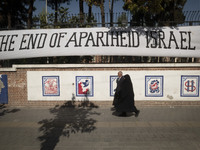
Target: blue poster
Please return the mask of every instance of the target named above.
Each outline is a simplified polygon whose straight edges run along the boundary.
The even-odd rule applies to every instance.
[[[7,104],[8,102],[8,88],[7,79],[7,75],[0,75],[0,104]]]

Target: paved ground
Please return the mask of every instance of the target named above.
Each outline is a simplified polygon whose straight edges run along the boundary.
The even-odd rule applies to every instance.
[[[77,107],[69,103],[63,106],[37,108],[23,107],[16,107],[18,108],[1,106],[0,109],[0,150],[70,150],[200,150],[200,106],[187,106],[175,107],[153,106],[155,107],[140,106],[139,108],[141,112],[137,119],[132,113],[127,117],[118,117],[115,112],[110,109],[110,106],[106,107],[98,107],[90,103],[87,105],[91,105],[94,107],[87,107],[84,105]]]

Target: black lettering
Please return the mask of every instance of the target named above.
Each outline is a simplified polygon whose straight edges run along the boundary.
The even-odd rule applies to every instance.
[[[95,45],[99,47],[99,39],[101,41],[102,45],[102,46],[106,46],[105,45],[102,39],[104,35],[104,33],[102,32],[97,32],[97,37],[96,44],[98,45]],[[101,33],[101,37],[100,35]]]
[[[32,44],[32,49],[35,49],[35,46],[37,38],[39,34],[38,35],[37,33],[35,38],[33,38],[33,34],[31,34],[29,40],[28,44],[27,49],[30,49],[30,44]]]
[[[186,38],[183,38],[183,34],[187,35],[186,34],[188,33],[184,31],[180,31],[181,39],[181,49],[187,49],[187,45],[185,48],[183,45],[184,42],[186,42]]]
[[[29,36],[29,34],[23,34],[23,35],[20,46],[19,50],[23,50],[28,48],[24,45],[25,44],[27,40],[26,39],[27,36]]]
[[[47,34],[48,33],[41,33],[38,44],[37,48],[43,48],[46,40]]]
[[[92,32],[91,31],[88,37],[86,42],[85,47],[86,47],[90,46],[88,45],[89,41],[92,41],[93,45],[91,46],[96,46],[93,38]]]
[[[109,32],[104,32],[106,35],[106,45],[104,46],[109,46],[108,38]]]
[[[58,33],[53,33],[50,40],[49,46],[51,47],[55,47],[56,46],[57,36],[58,38]]]
[[[111,32],[111,46],[114,46],[114,39],[116,39],[116,44],[117,42],[116,46],[119,46],[119,43],[118,32]],[[115,33],[115,34],[114,35],[114,33]]]
[[[146,48],[149,48],[149,42],[150,44],[149,35],[149,31],[146,31]]]
[[[128,43],[129,41],[128,47],[131,47],[131,40],[130,31],[128,31],[128,40],[129,38]]]
[[[191,50],[195,50],[196,49],[195,45],[192,49],[191,44],[191,32],[188,32],[189,40],[189,44],[188,42],[189,46],[188,49]]]
[[[171,49],[171,42],[174,42],[176,46],[176,49],[179,49],[176,39],[173,33],[173,31],[170,31],[170,35],[169,44],[168,48]]]
[[[7,51],[7,48],[8,40],[10,36],[10,35],[5,36],[7,35],[5,35],[0,36],[2,37],[1,45],[0,50],[1,52],[2,50],[5,51]],[[4,42],[4,38],[7,37],[7,38]],[[2,46],[3,48],[3,45],[5,45],[4,48],[4,50],[3,50]]]
[[[81,43],[82,39],[86,38],[88,34],[87,32],[80,32],[79,44],[80,48],[82,46]],[[86,34],[85,35],[85,36],[82,35]]]
[[[14,51],[14,48],[10,48],[12,47],[10,46],[16,42],[14,41],[13,40],[14,37],[18,37],[18,35],[12,35],[11,38],[8,51]]]
[[[158,34],[159,38],[159,48],[162,48],[161,44],[163,44],[164,48],[167,49],[167,47],[164,41],[165,37],[165,33],[163,31],[159,31],[159,36]]]
[[[127,33],[125,31],[121,31],[120,33],[121,41],[121,47],[127,47],[127,45],[126,43],[124,46],[123,41],[126,40],[126,37],[123,37],[123,33]]]
[[[133,46],[131,47],[139,47],[140,43],[139,39],[139,35],[137,31],[132,31],[132,36],[133,40],[132,38],[133,42]],[[135,39],[137,38],[137,43],[135,42],[136,40]],[[136,34],[136,38],[135,37]]]
[[[150,32],[151,36],[152,40],[153,39],[151,46],[151,48],[156,48],[157,46],[157,32],[155,31],[152,31]]]
[[[63,36],[68,34],[66,32],[63,32],[59,33],[59,35],[57,47],[60,47],[60,42],[61,38],[63,38],[65,37]]]
[[[76,32],[74,32],[72,36],[70,38],[65,47],[69,47],[69,43],[72,42],[74,42],[76,44],[73,46],[78,47],[77,42],[76,36]]]

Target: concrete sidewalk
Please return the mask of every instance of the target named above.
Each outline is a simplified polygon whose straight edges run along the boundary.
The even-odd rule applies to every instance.
[[[116,112],[111,110],[110,106],[104,107],[99,107],[91,103],[83,104],[76,106],[72,103],[68,103],[64,105],[52,107],[42,107],[38,108],[34,107],[10,107],[0,106],[0,150],[79,150],[200,150],[200,106],[179,106],[181,107],[153,106],[150,107],[144,106],[137,107],[140,111],[139,117],[136,118],[133,113],[126,117],[118,117]]]

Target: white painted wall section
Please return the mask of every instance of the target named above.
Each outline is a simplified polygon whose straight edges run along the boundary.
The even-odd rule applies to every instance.
[[[112,101],[114,97],[110,95],[110,89],[112,85],[116,87],[115,81],[111,83],[110,76],[116,76],[118,71],[111,71],[107,70],[105,71],[27,71],[27,80],[28,100],[31,101],[50,100],[55,101],[70,100],[74,99],[78,101],[86,99],[85,95],[78,94],[78,83],[82,82],[82,87],[85,88],[90,87],[90,92],[87,98],[92,101]],[[154,71],[150,70],[138,71],[123,71],[122,69],[124,75],[129,74],[132,80],[135,96],[135,101],[144,100],[150,101],[155,100],[186,101],[190,100],[195,101],[199,101],[200,99],[199,93],[200,71],[198,70],[186,71],[188,70],[170,70]],[[59,81],[54,81],[58,83],[57,93],[49,94],[45,95],[44,90],[44,84],[43,80],[49,77],[59,77]],[[151,87],[156,91],[151,91],[150,88]],[[92,83],[91,77],[94,79]],[[88,82],[85,81],[88,80]]]

